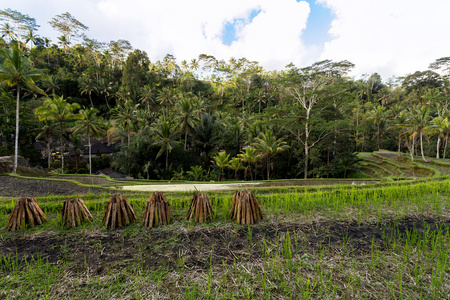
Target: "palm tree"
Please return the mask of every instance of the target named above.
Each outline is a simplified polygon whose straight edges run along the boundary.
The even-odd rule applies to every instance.
[[[439,159],[439,152],[441,145],[442,138],[444,138],[446,133],[446,130],[449,126],[449,122],[447,117],[444,118],[443,116],[438,116],[432,120],[431,131],[432,134],[436,134],[438,138],[437,143],[436,158]]]
[[[169,120],[162,118],[157,124],[155,130],[156,135],[156,139],[155,143],[161,147],[161,148],[156,157],[157,160],[164,152],[166,155],[166,160],[165,164],[166,170],[169,166],[168,161],[168,157],[170,152],[181,144],[178,140],[178,133],[175,129],[173,123]]]
[[[25,46],[29,41],[30,43],[30,49],[32,48],[32,44],[35,44],[38,37],[39,36],[34,35],[33,29],[29,28],[25,36],[24,35],[25,41]]]
[[[191,170],[186,172],[189,175],[195,180],[193,181],[200,181],[203,176],[204,171],[202,167],[197,165],[195,166],[191,166]]]
[[[12,87],[16,87],[16,119],[15,142],[15,152],[13,172],[14,174],[17,170],[18,145],[19,129],[20,88],[22,84],[31,90],[46,95],[45,92],[35,85],[35,81],[45,78],[44,70],[34,68],[31,60],[24,56],[21,50],[16,45],[9,49],[0,49],[0,57],[3,61],[3,64],[0,64],[0,84],[5,84]]]
[[[98,110],[94,108],[85,108],[79,111],[80,119],[76,121],[76,124],[72,132],[76,133],[80,131],[84,133],[88,142],[88,147],[89,155],[88,153],[89,161],[89,174],[92,174],[91,152],[91,138],[90,140],[91,135],[97,138],[99,138],[101,134],[105,131],[106,127],[103,121],[102,117],[97,115]]]
[[[178,112],[177,119],[178,125],[182,133],[184,133],[184,150],[187,151],[187,136],[189,131],[193,129],[198,121],[195,117],[195,112],[194,108],[188,98],[182,98],[176,104],[176,108]]]
[[[199,68],[199,63],[197,59],[192,59],[190,65],[191,69],[196,70]]]
[[[286,149],[289,147],[282,139],[278,139],[273,135],[272,130],[267,130],[263,133],[260,133],[258,137],[255,140],[254,146],[260,154],[261,156],[266,158],[267,168],[267,179],[270,180],[270,171],[273,167],[272,159],[277,153]]]
[[[229,162],[229,168],[233,170],[235,173],[235,180],[238,180],[238,171],[242,169],[244,169],[241,159],[238,157],[233,157]]]
[[[10,25],[9,23],[5,23],[0,30],[1,36],[3,38],[8,37],[9,39],[9,43],[14,40],[15,40],[16,36],[17,36],[13,29]]]
[[[411,124],[415,129],[415,131],[419,134],[421,151],[422,158],[425,162],[429,162],[425,159],[423,149],[423,133],[429,128],[430,112],[430,108],[426,106],[422,106],[419,108],[415,107],[412,109],[411,120]]]
[[[68,48],[70,44],[70,43],[65,36],[61,36],[59,37],[58,38],[58,44],[60,44],[63,48],[66,53]]]
[[[35,112],[35,113],[40,121],[47,120],[52,120],[56,121],[59,125],[60,135],[60,150],[61,156],[62,174],[64,174],[64,143],[63,139],[64,133],[64,123],[70,120],[79,118],[79,115],[73,114],[74,111],[79,108],[79,103],[67,103],[63,96],[53,95],[53,99],[48,98],[44,101],[43,106],[38,107]]]
[[[131,130],[136,122],[138,121],[138,116],[139,104],[133,105],[133,102],[131,100],[127,100],[123,106],[119,105],[111,110],[111,119],[116,126],[119,125],[125,129],[127,133],[128,147],[130,146],[130,140]]]
[[[401,111],[396,117],[396,122],[395,126],[399,133],[398,134],[398,155],[400,155],[401,151],[401,143],[402,137],[404,137],[407,133],[405,132],[405,128],[407,128],[408,116],[406,112],[405,111]]]
[[[380,105],[374,109],[370,111],[369,112],[369,116],[373,121],[374,125],[376,125],[377,129],[377,134],[376,132],[377,140],[377,147],[379,151],[380,149],[380,138],[382,134],[382,128],[385,122],[386,113],[385,112],[386,108]]]
[[[58,76],[54,75],[52,75],[47,77],[45,83],[46,91],[48,94],[51,90],[51,95],[56,94],[56,91],[59,91],[61,83]]]
[[[69,148],[71,152],[73,150],[75,157],[76,168],[76,172],[78,173],[79,159],[80,157],[83,153],[83,144],[82,139],[79,134],[72,134],[69,136],[69,140],[71,144],[71,145]]]
[[[58,131],[57,123],[51,120],[44,120],[43,122],[44,126],[42,127],[42,131],[36,136],[36,140],[42,139],[46,141],[47,147],[47,148],[48,169],[50,169],[52,151],[51,150],[51,142],[53,138],[60,134],[59,129]]]
[[[154,100],[155,102],[155,94],[154,89],[151,85],[147,84],[141,89],[140,93],[141,97],[139,100],[140,100],[142,104],[146,104],[147,109],[147,113],[150,114],[150,107],[152,107],[154,109],[156,106]]]
[[[258,112],[261,113],[261,103],[265,103],[267,102],[266,97],[266,95],[264,91],[262,90],[258,90],[257,94],[256,95],[256,101],[257,101],[259,105],[259,109]]]
[[[245,168],[245,172],[244,176],[247,177],[247,172],[251,173],[250,174],[251,179],[253,182],[253,174],[251,169],[251,165],[257,163],[260,157],[256,149],[252,147],[246,147],[244,152],[238,154],[238,157],[243,161],[241,162],[247,163],[247,167]]]
[[[226,152],[221,152],[214,156],[212,162],[218,166],[222,171],[222,177],[224,180],[224,168],[228,167],[229,165],[229,153],[227,156]]]
[[[156,98],[156,99],[161,105],[165,107],[164,114],[164,116],[166,116],[166,112],[170,106],[174,104],[174,101],[176,97],[174,92],[173,89],[172,89],[168,87],[163,87],[159,92],[157,97]]]
[[[79,89],[81,93],[81,95],[86,94],[88,95],[91,105],[92,109],[94,107],[92,99],[91,94],[96,91],[96,85],[95,81],[91,78],[83,76],[83,77],[80,78],[79,83]]]

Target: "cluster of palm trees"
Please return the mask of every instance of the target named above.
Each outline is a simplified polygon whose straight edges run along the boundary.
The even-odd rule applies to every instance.
[[[398,133],[398,152],[401,152],[402,145],[406,145],[410,154],[411,160],[414,160],[414,156],[417,151],[417,147],[420,147],[420,153],[424,161],[427,161],[424,152],[424,140],[432,136],[437,136],[436,154],[436,158],[440,159],[440,152],[443,147],[443,159],[446,155],[446,150],[450,133],[449,112],[446,108],[433,110],[431,104],[421,104],[413,105],[406,109],[398,111],[393,107],[390,111],[385,107],[379,106],[368,112],[368,118],[372,120],[376,130],[377,146],[380,150],[381,138],[387,129],[396,129]]]
[[[81,107],[76,103],[69,103],[61,96],[53,95],[53,98],[49,98],[44,101],[43,105],[37,108],[35,112],[39,119],[39,120],[44,122],[43,130],[36,138],[45,138],[48,146],[47,154],[48,156],[48,161],[50,164],[50,157],[51,153],[50,146],[50,140],[56,136],[59,136],[60,141],[59,142],[61,158],[61,164],[62,174],[64,174],[64,158],[65,146],[64,137],[66,132],[69,131],[74,135],[78,133],[82,133],[87,141],[88,143],[89,155],[89,170],[92,175],[91,147],[91,136],[99,138],[105,130],[106,126],[101,116],[98,116],[98,110],[94,108],[88,108],[78,109]],[[75,125],[71,128],[65,128],[67,121],[76,120]],[[74,112],[79,109],[78,113]]]
[[[237,156],[230,159],[230,155],[223,151],[214,156],[212,161],[221,171],[222,179],[225,178],[224,169],[228,168],[234,171],[234,175],[236,180],[238,179],[238,170],[245,169],[244,175],[245,179],[249,175],[252,181],[256,177],[258,164],[264,162],[266,166],[267,175],[266,179],[270,179],[270,171],[274,169],[273,157],[278,153],[288,148],[289,147],[283,139],[277,139],[271,130],[269,129],[264,132],[261,132],[258,137],[256,137],[252,146],[248,146],[240,153]],[[255,168],[253,173],[252,166]]]

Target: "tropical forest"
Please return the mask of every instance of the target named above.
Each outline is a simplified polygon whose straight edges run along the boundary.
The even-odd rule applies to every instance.
[[[89,28],[66,11],[47,20],[59,37],[55,41],[40,35],[39,25],[32,16],[7,8],[0,12],[0,298],[11,299],[380,299],[447,299],[450,295],[450,216],[450,162],[448,144],[450,132],[450,57],[437,57],[428,68],[398,77],[382,78],[378,73],[353,75],[352,57],[342,61],[322,60],[303,67],[292,63],[279,70],[266,69],[250,57],[220,58],[200,51],[197,57],[182,61],[170,53],[153,62],[145,51],[134,47],[126,38],[102,42],[89,37]],[[164,189],[176,183],[177,189]]]

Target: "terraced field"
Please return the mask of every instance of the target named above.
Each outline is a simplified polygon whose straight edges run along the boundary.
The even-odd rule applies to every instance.
[[[353,170],[364,173],[368,177],[373,178],[399,180],[445,176],[450,175],[450,164],[449,160],[445,159],[428,158],[426,163],[422,158],[416,157],[411,161],[410,156],[403,153],[399,155],[397,152],[383,151],[377,151],[372,153],[366,152],[357,154],[360,159],[353,167]]]

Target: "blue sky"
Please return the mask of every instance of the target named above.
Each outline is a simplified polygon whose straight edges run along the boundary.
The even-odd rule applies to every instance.
[[[303,31],[302,38],[305,44],[314,45],[318,45],[322,46],[326,42],[328,42],[332,39],[328,32],[331,27],[331,23],[333,19],[333,14],[331,10],[323,5],[317,3],[313,0],[308,0],[309,5],[311,10],[306,24],[306,29]]]
[[[351,75],[356,77],[377,72],[385,79],[427,69],[429,64],[438,58],[450,56],[450,39],[446,38],[450,22],[448,15],[450,0],[361,0],[209,0],[126,0],[1,0],[2,8],[10,8],[35,18],[40,26],[38,35],[48,37],[56,43],[58,34],[48,23],[55,15],[68,12],[88,27],[87,36],[105,42],[121,39],[129,40],[134,48],[146,51],[151,61],[161,60],[166,54],[173,54],[179,62],[185,60],[190,61],[202,54],[212,55],[219,59],[227,60],[232,57],[258,61],[266,70],[280,70],[291,62],[302,68],[322,59],[348,60],[356,65]]]
[[[307,1],[310,6],[310,13],[306,25],[306,29],[303,31],[302,38],[305,44],[312,45],[323,46],[324,43],[330,41],[332,37],[328,34],[333,18],[333,14],[331,10],[323,5],[318,3],[314,0],[309,0]],[[247,18],[239,18],[225,24],[222,37],[223,44],[230,46],[232,42],[237,40],[236,31],[236,27],[238,27],[240,23],[248,24],[252,22],[255,17],[261,12],[261,9],[253,9],[250,13]],[[300,0],[296,1],[300,3]]]

